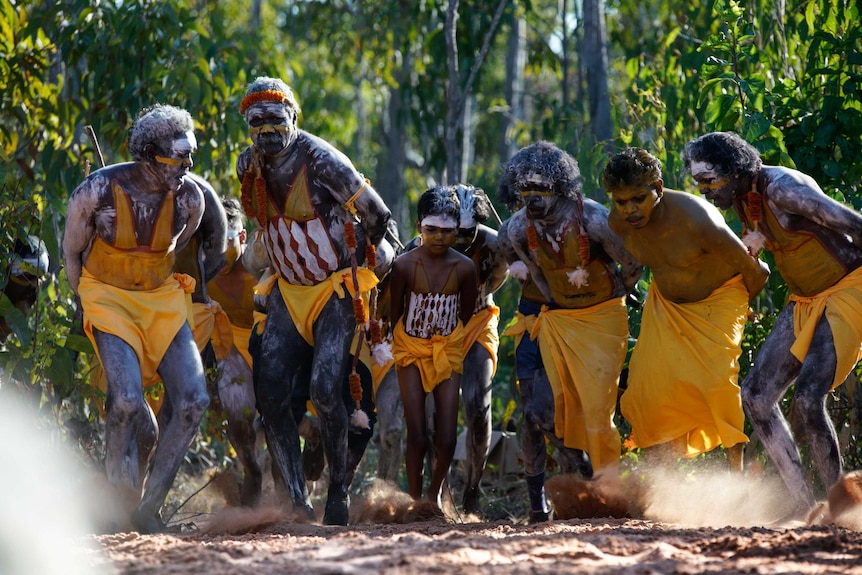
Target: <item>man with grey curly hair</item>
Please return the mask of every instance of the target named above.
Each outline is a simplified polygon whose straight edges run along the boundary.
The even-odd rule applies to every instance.
[[[587,479],[600,474],[616,474],[620,452],[620,436],[613,422],[620,371],[627,351],[628,329],[624,296],[632,290],[643,269],[625,248],[620,237],[609,229],[607,208],[581,195],[580,172],[575,158],[549,142],[539,142],[519,150],[505,167],[499,185],[499,199],[516,211],[498,231],[499,244],[510,265],[510,274],[519,279],[522,291],[516,323],[504,333],[516,337],[516,370],[524,415],[521,444],[530,504],[530,522],[546,521],[550,516],[544,491],[545,436],[559,449],[563,473],[579,473]]]
[[[170,106],[156,105],[141,111],[130,131],[130,147],[136,160],[96,170],[72,192],[68,203],[63,248],[67,277],[83,308],[84,328],[98,355],[107,379],[105,466],[108,480],[120,496],[131,492],[135,506],[128,517],[118,518],[116,528],[125,529],[127,523],[144,534],[166,529],[159,512],[209,402],[200,357],[187,320],[194,280],[174,271],[175,253],[186,245],[199,226],[205,206],[200,184],[188,177],[196,144],[191,118],[187,111]],[[159,429],[144,398],[143,387],[155,384],[164,381],[166,417],[160,418]]]
[[[263,77],[252,82],[240,104],[252,142],[238,157],[236,168],[244,211],[259,228],[243,260],[248,269],[262,269],[269,265],[275,272],[270,286],[268,316],[260,342],[260,361],[256,364],[256,393],[269,448],[287,486],[294,507],[314,516],[304,476],[297,423],[305,409],[296,400],[309,398],[318,414],[330,481],[323,523],[347,525],[348,515],[347,489],[351,474],[372,435],[374,413],[370,385],[348,386],[349,376],[358,375],[351,355],[353,338],[366,323],[365,297],[388,271],[395,253],[384,239],[391,213],[379,195],[345,155],[322,139],[296,127],[299,110],[290,88],[280,79]],[[260,256],[268,262],[257,262],[246,259]],[[265,250],[257,249],[253,243],[263,243]]]

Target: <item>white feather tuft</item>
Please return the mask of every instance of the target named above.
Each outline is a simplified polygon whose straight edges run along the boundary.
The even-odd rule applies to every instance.
[[[529,270],[526,264],[522,261],[518,260],[513,263],[509,266],[509,271],[511,275],[517,279],[522,281],[526,281],[528,277]]]
[[[566,273],[569,281],[569,282],[579,288],[589,285],[588,278],[589,280],[589,273],[585,268],[579,267],[574,270]]]
[[[388,340],[372,346],[372,356],[374,360],[379,367],[382,367],[394,359],[392,352],[392,347]]]
[[[356,409],[351,416],[350,420],[350,424],[355,427],[367,429],[370,429],[370,425],[368,415],[364,411],[360,409]]]
[[[756,257],[761,250],[766,246],[766,238],[760,231],[749,231],[743,235],[742,241],[751,255]]]

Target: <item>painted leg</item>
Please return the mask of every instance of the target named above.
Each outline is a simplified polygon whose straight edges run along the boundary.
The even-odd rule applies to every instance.
[[[352,301],[349,297],[340,298],[333,296],[326,304],[315,324],[314,333],[315,346],[310,385],[311,400],[318,414],[322,441],[329,470],[329,485],[323,523],[327,525],[347,525],[349,505],[346,478],[348,443],[348,413],[344,403],[343,394],[350,368],[349,351],[355,330]]]
[[[741,474],[744,470],[744,455],[745,443],[739,443],[726,449],[730,470],[732,472]]]
[[[779,402],[800,370],[802,364],[788,351],[795,339],[793,328],[792,312],[794,305],[791,301],[780,314],[770,334],[759,351],[755,365],[741,385],[742,402],[753,429],[760,439],[771,461],[776,467],[799,511],[808,511],[815,503],[813,494],[804,477],[800,454],[788,425],[779,408]]]
[[[279,290],[274,290],[270,295],[267,323],[259,346],[259,371],[255,365],[255,388],[258,408],[260,412],[273,465],[279,469],[272,475],[282,481],[295,511],[302,512],[311,520],[316,519],[306,486],[302,465],[299,434],[292,410],[292,391],[297,382],[289,374],[304,370],[304,363],[313,353],[312,349],[299,335],[287,310]]]
[[[259,503],[262,487],[262,473],[256,455],[255,447],[257,436],[253,423],[256,415],[255,400],[251,370],[243,357],[236,348],[232,348],[229,356],[220,362],[219,368],[218,391],[219,398],[228,420],[227,432],[243,470],[243,479],[240,494],[240,501],[243,506],[251,507]]]
[[[838,438],[832,422],[826,410],[826,400],[834,380],[837,361],[832,332],[825,316],[820,318],[812,343],[795,383],[793,407],[795,414],[802,425],[808,442],[811,454],[826,491],[838,481],[843,470]]]
[[[542,429],[547,420],[553,425],[554,414],[553,396],[549,395],[550,389],[543,391],[543,386],[536,383],[537,377],[519,379],[519,386],[524,415],[521,432],[521,445],[530,505],[529,521],[533,523],[547,521],[550,516],[550,510],[545,496],[544,479],[546,456],[545,434]]]
[[[491,437],[491,405],[492,395],[491,384],[493,373],[493,361],[491,355],[481,344],[475,343],[465,357],[461,385],[467,431],[466,437],[467,479],[462,506],[466,512],[475,513],[479,512],[479,488],[487,460]]]
[[[360,408],[368,416],[368,428],[358,427],[351,424],[348,431],[348,448],[345,478],[345,485],[348,490],[351,485],[357,469],[363,458],[368,445],[374,434],[374,429],[378,417],[373,399],[373,386],[372,375],[369,369],[360,362],[356,368],[361,380],[362,388],[362,396],[360,402]],[[345,381],[344,388],[344,401],[348,413],[353,413],[356,403],[351,394],[349,381]],[[352,364],[352,355],[349,360]]]
[[[402,463],[402,445],[404,409],[402,404],[396,371],[393,367],[386,375],[377,390],[376,400],[379,423],[378,431],[379,447],[377,475],[380,479],[395,482],[398,477]]]
[[[197,432],[200,421],[209,403],[203,369],[194,339],[188,325],[184,324],[171,343],[160,364],[159,371],[165,384],[166,400],[170,405],[171,416],[160,434],[145,483],[144,494],[132,518],[133,525],[142,533],[160,532],[164,527],[159,512],[194,436]]]

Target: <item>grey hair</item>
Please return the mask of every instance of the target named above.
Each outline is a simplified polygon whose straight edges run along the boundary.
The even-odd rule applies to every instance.
[[[185,133],[194,130],[194,123],[190,114],[184,109],[168,105],[156,104],[140,111],[129,131],[129,151],[133,160],[140,161],[145,159],[144,149],[150,144],[154,145],[161,155],[168,155],[173,140]]]
[[[286,100],[285,107],[292,111],[294,124],[295,123],[301,111],[291,88],[282,79],[271,77],[258,77],[247,87],[246,96],[256,92],[273,91],[284,93]]]
[[[518,151],[503,169],[498,188],[498,199],[512,210],[521,203],[520,192],[531,186],[533,176],[539,175],[551,183],[551,191],[558,196],[574,199],[581,190],[580,170],[577,161],[568,153],[548,141],[539,141]]]

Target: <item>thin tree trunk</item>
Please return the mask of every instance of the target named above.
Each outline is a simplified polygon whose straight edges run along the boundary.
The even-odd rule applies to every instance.
[[[604,13],[604,0],[584,0],[584,49],[581,55],[586,64],[590,123],[593,134],[597,140],[609,144],[613,136],[613,128],[610,110],[610,101],[608,85],[608,66],[606,32]]]
[[[524,104],[524,82],[526,59],[526,19],[520,14],[515,17],[512,30],[509,36],[506,63],[506,75],[505,96],[507,104],[507,110],[504,116],[499,151],[501,165],[505,165],[511,158],[517,150],[516,130],[519,124],[526,123]]]

